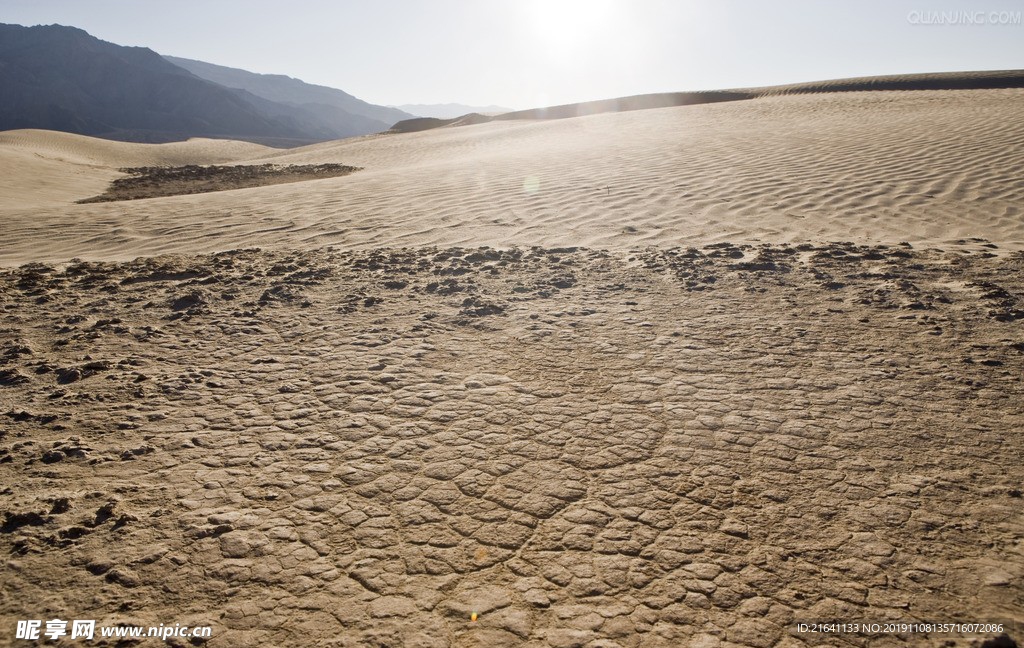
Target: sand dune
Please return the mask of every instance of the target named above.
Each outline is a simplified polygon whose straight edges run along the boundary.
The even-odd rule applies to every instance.
[[[991,70],[987,71],[976,71],[902,74],[825,80],[746,89],[745,91],[758,96],[766,96],[782,94],[891,90],[942,90],[1019,88],[1024,87],[1024,70]]]
[[[225,162],[263,154],[274,149],[253,143],[220,139],[194,138],[187,141],[157,144],[146,144],[115,141],[68,133],[31,129],[0,132],[0,145],[4,150],[15,149],[26,150],[45,157],[77,164],[90,164],[111,167],[127,166],[199,164]]]
[[[1018,119],[1024,89],[811,94],[533,122],[503,122],[401,135],[371,136],[279,151],[245,143],[204,140],[158,145],[125,144],[43,132],[4,133],[0,142],[0,159],[15,172],[4,177],[0,263],[11,264],[40,259],[119,259],[164,252],[211,251],[245,246],[282,247],[481,244],[621,247],[750,241],[848,240],[950,245],[963,238],[984,238],[1014,250],[1024,247],[1023,189],[1014,170],[1024,167],[1024,124]],[[366,169],[350,177],[234,191],[102,205],[70,205],[72,200],[98,194],[115,167],[132,164],[236,161],[244,157],[253,163],[345,163]]]
[[[270,150],[266,147],[245,142],[196,138],[187,141],[161,144],[142,144],[113,141],[68,133],[30,129],[0,132],[0,165],[6,170],[0,177],[0,202],[4,207],[29,205],[33,207],[50,204],[64,204],[102,192],[109,182],[120,175],[116,170],[122,167],[221,163],[263,154]]]
[[[794,94],[863,91],[999,89],[1024,87],[1024,70],[995,70],[988,71],[906,74],[838,79],[760,87],[688,92],[655,93],[513,111],[494,115],[472,113],[446,119],[420,117],[401,121],[394,125],[390,131],[398,133],[417,132],[434,128],[462,126],[497,120],[563,119],[612,112],[619,112],[720,102],[749,100],[762,97]]]

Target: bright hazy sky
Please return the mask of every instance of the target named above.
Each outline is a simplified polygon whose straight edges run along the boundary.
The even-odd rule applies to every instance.
[[[644,93],[766,85],[885,73],[1024,68],[1024,24],[991,24],[989,12],[1024,12],[1024,1],[828,0],[749,0],[353,0],[0,0],[0,22],[30,25],[55,23],[77,26],[102,39],[120,44],[146,46],[160,52],[263,73],[279,73],[338,88],[377,104],[436,103],[494,104],[522,108]],[[929,12],[984,12],[985,24],[911,24]]]

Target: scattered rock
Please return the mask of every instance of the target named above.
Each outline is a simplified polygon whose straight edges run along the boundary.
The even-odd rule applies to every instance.
[[[22,374],[16,369],[4,369],[0,370],[0,386],[10,387],[24,384],[30,382],[30,379]]]

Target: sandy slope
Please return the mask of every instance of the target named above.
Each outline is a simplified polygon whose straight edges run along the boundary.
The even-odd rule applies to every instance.
[[[346,248],[423,244],[528,244],[621,247],[729,241],[869,240],[947,245],[966,237],[981,237],[1010,248],[1024,248],[1023,189],[1014,170],[1024,167],[1024,121],[1019,119],[1024,90],[984,90],[814,94],[594,116],[546,122],[494,123],[403,135],[373,136],[278,152],[238,143],[210,142],[147,146],[76,139],[64,155],[77,164],[67,167],[90,177],[45,194],[48,201],[86,197],[110,172],[87,164],[119,165],[144,157],[143,150],[160,149],[161,160],[228,160],[245,154],[254,162],[304,163],[338,162],[366,167],[363,172],[344,178],[212,194],[103,205],[41,205],[32,187],[38,172],[17,174],[5,180],[0,262],[11,264],[39,258],[125,258],[161,252],[208,251],[244,246],[314,247],[328,243]],[[0,152],[6,166],[34,147],[12,145],[8,134]],[[63,148],[53,144],[45,168],[48,180],[60,176],[51,159]],[[27,140],[71,137],[34,133],[20,136]]]
[[[0,165],[5,170],[0,176],[0,203],[5,208],[20,206],[65,205],[78,199],[101,193],[110,181],[120,175],[116,170],[122,167],[221,163],[263,154],[270,150],[266,147],[245,142],[196,138],[183,142],[160,144],[140,144],[106,140],[68,133],[30,129],[0,132]]]

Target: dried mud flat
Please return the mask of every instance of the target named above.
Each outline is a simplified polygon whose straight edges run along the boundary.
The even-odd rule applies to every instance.
[[[613,253],[583,249],[401,249],[360,252],[233,252],[51,267],[35,264],[0,272],[0,484],[3,628],[22,618],[95,618],[98,624],[209,623],[215,646],[658,646],[979,645],[984,638],[884,636],[828,638],[796,632],[796,620],[1018,620],[1024,605],[1024,508],[1021,497],[1024,409],[1024,257],[836,243],[798,246],[731,246]]]
[[[113,180],[104,194],[76,201],[80,204],[121,201],[230,190],[296,182],[347,175],[360,169],[356,167],[333,163],[302,165],[278,165],[270,164],[248,165],[213,165],[155,166],[121,168],[121,172],[130,175]]]

